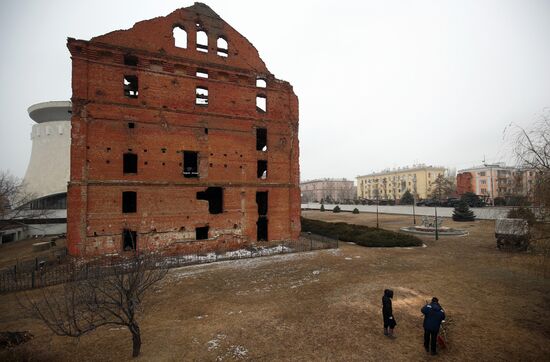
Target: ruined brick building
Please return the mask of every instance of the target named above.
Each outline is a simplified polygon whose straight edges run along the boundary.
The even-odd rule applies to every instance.
[[[71,255],[93,255],[138,250],[194,251],[198,250],[235,249],[255,242],[296,239],[300,231],[299,155],[298,134],[298,100],[290,84],[275,78],[269,71],[252,44],[204,4],[196,3],[191,7],[179,9],[168,15],[136,23],[131,29],[115,31],[86,41],[69,38],[68,45],[72,58],[72,119],[71,172],[68,193],[68,246]]]

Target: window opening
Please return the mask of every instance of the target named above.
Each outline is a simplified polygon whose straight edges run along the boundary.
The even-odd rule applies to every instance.
[[[181,26],[177,26],[173,28],[173,35],[175,42],[175,47],[180,48],[187,48],[187,32]]]
[[[209,226],[205,226],[203,227],[198,227],[195,229],[196,233],[196,240],[201,240],[208,239]]]
[[[257,78],[256,81],[256,87],[262,88],[266,88],[267,87],[267,83],[265,79],[261,78]]]
[[[203,78],[207,78],[209,77],[208,72],[207,70],[203,69],[197,69],[196,74],[197,77]]]
[[[196,36],[197,36],[196,45],[196,50],[202,52],[207,53],[208,51],[208,37],[206,32],[202,30],[198,30]]]
[[[209,205],[209,214],[219,214],[223,212],[223,188],[219,187],[208,187],[205,191],[197,192],[196,196],[198,200],[204,200],[208,201]]]
[[[258,217],[257,226],[257,241],[267,241],[268,239],[268,221],[267,217],[263,216]]]
[[[267,151],[267,129],[265,128],[257,128],[256,131],[256,150],[261,151]]]
[[[196,104],[199,105],[208,105],[208,89],[203,87],[197,87],[196,90]]]
[[[135,128],[135,123],[133,122],[129,122],[128,124],[128,128],[131,129]]]
[[[122,194],[122,212],[125,213],[135,213],[137,209],[137,193],[133,191],[124,191]]]
[[[228,57],[228,42],[222,37],[218,37],[217,42],[217,55],[223,57]]]
[[[266,96],[261,94],[260,94],[256,96],[256,108],[258,112],[260,112],[265,113],[267,110],[267,104],[266,106],[267,101]]]
[[[192,151],[184,151],[184,172],[183,170],[184,177],[189,178],[195,178],[199,176],[198,167],[198,152]]]
[[[258,208],[258,215],[263,216],[267,216],[268,208],[268,193],[269,192],[266,191],[262,192],[256,192],[256,201]]]
[[[208,128],[204,128],[204,133],[207,134],[208,134],[209,130],[208,132]]]
[[[126,97],[133,98],[137,98],[138,96],[138,80],[137,76],[129,75],[124,75],[123,81],[124,87],[124,94]]]
[[[138,60],[137,56],[129,54],[125,54],[127,55],[124,55],[124,64],[130,66],[137,66],[138,64]]]
[[[124,229],[123,232],[123,250],[125,251],[129,251],[136,250],[137,248],[137,232],[128,229]]]
[[[130,153],[127,153],[123,154],[123,173],[127,174],[130,173],[137,173],[138,163],[138,155],[136,154]]]
[[[258,160],[257,163],[257,178],[262,179],[266,179],[267,177],[267,160]]]

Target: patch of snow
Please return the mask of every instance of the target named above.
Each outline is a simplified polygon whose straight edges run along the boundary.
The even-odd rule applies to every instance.
[[[360,256],[356,255],[358,256],[354,256],[354,258],[358,259],[362,257]]]
[[[353,245],[357,245],[356,244],[355,242],[347,242],[347,244]]]
[[[320,273],[320,271],[318,270],[316,270],[311,273],[314,275],[319,275]]]
[[[211,351],[216,349],[219,348],[221,341],[225,339],[226,337],[226,335],[222,334],[217,334],[214,339],[211,340],[207,342],[207,347],[208,351]]]
[[[337,256],[341,255],[341,253],[340,249],[329,249],[327,250],[323,250],[322,252],[328,253],[332,255]]]
[[[427,246],[427,244],[423,243],[422,246],[424,248],[428,247]]]
[[[233,346],[229,347],[232,349],[232,356],[237,359],[243,359],[247,357],[248,351],[244,346],[238,345],[237,346]]]
[[[352,258],[350,257],[345,257],[345,260],[352,260]]]
[[[203,319],[208,317],[208,315],[198,315],[200,316],[196,316],[195,319],[199,319],[197,320]]]
[[[127,328],[125,327],[112,327],[114,328],[109,328],[109,331],[114,331],[123,330]]]
[[[252,256],[252,252],[248,250],[244,249],[240,249],[238,250],[226,252],[224,255],[229,258],[244,257],[250,257]]]
[[[250,258],[230,260],[218,261],[217,263],[192,265],[175,268],[170,270],[170,276],[176,279],[185,278],[189,276],[206,272],[212,269],[217,269],[234,268],[238,269],[249,268],[255,268],[263,265],[280,262],[299,259],[309,259],[314,257],[320,251],[313,251],[311,252],[306,252],[282,254],[274,255],[268,258]],[[268,253],[266,250],[264,253]]]

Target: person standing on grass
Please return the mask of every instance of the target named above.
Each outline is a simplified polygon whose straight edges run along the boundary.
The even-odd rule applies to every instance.
[[[384,326],[384,335],[391,337],[394,337],[393,332],[396,325],[395,317],[394,319],[393,315],[392,306],[393,291],[389,289],[384,289],[384,295],[382,298],[382,310]]]
[[[431,354],[436,355],[437,338],[442,320],[443,322],[445,318],[445,314],[439,303],[438,298],[433,297],[431,303],[425,305],[421,310],[424,315],[424,321],[423,325],[424,329],[424,345],[426,352],[430,352],[430,346],[431,348]]]

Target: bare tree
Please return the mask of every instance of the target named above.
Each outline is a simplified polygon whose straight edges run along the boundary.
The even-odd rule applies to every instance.
[[[505,129],[505,135],[512,136],[513,153],[516,159],[518,167],[522,169],[524,175],[529,175],[534,171],[534,178],[524,177],[524,182],[534,182],[530,191],[529,183],[522,188],[529,191],[536,206],[538,206],[539,214],[539,218],[548,218],[550,211],[550,112],[548,112],[528,128],[524,128],[516,124],[512,124]],[[530,248],[538,254],[540,258],[543,276],[546,277],[548,272],[548,260],[550,257],[550,229],[547,223],[533,223],[530,233]]]
[[[22,219],[36,218],[45,217],[51,211],[40,209],[41,210],[31,208],[31,201],[35,199],[35,195],[27,191],[22,181],[18,178],[12,175],[7,171],[0,170],[0,231],[11,227],[15,224],[19,224]]]
[[[430,194],[432,198],[439,200],[449,197],[455,190],[455,186],[451,180],[443,175],[439,174],[434,181],[432,187]]]
[[[122,258],[112,263],[111,259],[102,259],[92,264],[82,264],[77,267],[71,282],[65,284],[60,288],[44,288],[33,293],[27,293],[21,303],[36,318],[44,322],[49,329],[57,335],[77,338],[102,326],[111,325],[126,326],[132,335],[133,357],[137,357],[140,353],[141,343],[141,333],[137,317],[143,310],[143,300],[152,286],[162,280],[168,271],[165,259],[149,254],[139,255],[135,253],[132,257]]]
[[[541,119],[528,128],[524,128],[514,124],[509,126],[513,139],[513,152],[516,158],[518,166],[524,169],[531,170],[536,173],[535,176],[533,190],[533,199],[540,209],[542,216],[547,216],[550,203],[550,112],[541,117]]]

